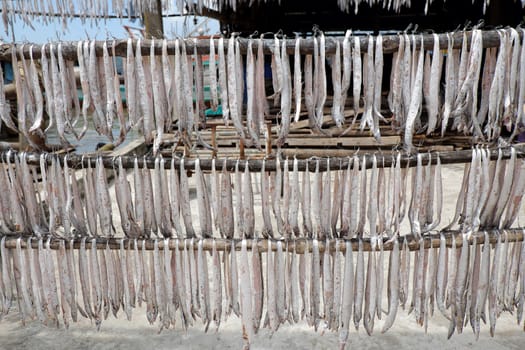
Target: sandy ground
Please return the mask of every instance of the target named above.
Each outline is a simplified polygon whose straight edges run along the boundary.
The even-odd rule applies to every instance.
[[[131,322],[126,320],[125,315],[121,312],[117,320],[112,316],[103,322],[99,332],[89,320],[83,319],[66,329],[62,325],[59,329],[47,327],[36,321],[23,326],[15,309],[0,321],[0,349],[146,349],[242,349],[241,322],[237,317],[233,316],[221,323],[218,333],[213,325],[206,334],[204,327],[199,321],[187,331],[182,330],[180,322],[174,329],[164,330],[158,334],[159,326],[148,324],[145,314],[145,308],[135,308]],[[382,320],[376,320],[375,330],[373,336],[368,336],[362,327],[357,331],[351,326],[348,348],[365,349],[436,349],[461,349],[465,348],[490,349],[524,349],[525,335],[522,326],[516,325],[516,316],[505,313],[498,319],[495,338],[490,338],[488,325],[482,325],[480,339],[476,340],[469,325],[464,328],[463,335],[454,334],[451,339],[447,340],[448,321],[436,310],[428,325],[428,333],[421,327],[417,325],[413,315],[408,315],[407,310],[399,309],[395,323],[387,333],[381,335]],[[315,331],[304,322],[293,325],[285,324],[273,335],[266,329],[261,329],[252,343],[252,349],[338,349],[339,333]],[[447,166],[443,171],[444,187],[444,207],[442,225],[445,225],[452,219],[463,170],[462,165]]]

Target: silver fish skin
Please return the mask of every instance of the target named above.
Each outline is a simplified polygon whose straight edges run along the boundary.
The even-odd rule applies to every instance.
[[[252,254],[251,258],[253,275],[252,273],[253,307],[253,327],[256,335],[259,329],[262,316],[263,309],[264,303],[264,278],[261,254],[258,247],[258,243],[255,238],[252,242]]]
[[[240,261],[239,270],[240,298],[240,310],[243,327],[243,332],[248,336],[244,339],[248,347],[254,336],[253,312],[252,305],[252,293],[250,272],[250,268],[247,249],[247,242],[244,238],[241,243]]]
[[[340,348],[345,348],[348,338],[350,324],[352,315],[354,296],[354,268],[352,246],[350,241],[346,241],[345,246],[345,255],[343,277],[343,288],[339,329],[339,340]]]

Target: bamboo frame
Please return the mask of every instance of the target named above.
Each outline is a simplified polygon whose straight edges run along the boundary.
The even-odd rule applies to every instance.
[[[488,232],[489,243],[494,244],[498,241],[498,237],[504,242],[523,242],[525,235],[525,228],[516,228],[505,230],[491,230],[472,233],[463,233],[459,231],[445,231],[424,235],[418,238],[410,234],[397,237],[401,248],[405,238],[410,251],[419,250],[422,243],[426,249],[439,247],[441,235],[445,238],[447,248],[453,247],[451,242],[455,241],[455,247],[460,248],[463,244],[463,235],[465,235],[469,245],[474,244],[474,237],[477,244],[485,244],[485,238],[484,232]],[[82,238],[78,237],[69,239],[55,238],[41,238],[50,241],[49,247],[53,250],[58,250],[60,241],[65,241],[67,249],[80,249],[81,240],[85,239],[85,248],[91,248],[94,240],[98,249],[104,249],[108,247],[113,250],[120,249],[120,242],[124,241],[124,249],[142,249],[143,243],[145,250],[153,250],[155,239],[148,238],[144,239],[112,238]],[[167,239],[159,238],[158,246],[161,251],[167,247],[171,250],[177,249],[182,250],[189,246],[192,241],[194,250],[198,249],[198,242],[202,241],[202,249],[206,251],[212,251],[214,241],[217,251],[231,251],[232,243],[237,251],[241,249],[241,239],[206,238],[202,239]],[[307,250],[311,253],[314,239],[309,238],[296,238],[292,239],[247,239],[247,249],[251,250],[253,245],[257,244],[259,252],[276,251],[278,242],[281,242],[284,251],[302,254]],[[332,251],[336,251],[336,244],[340,246],[338,250],[344,253],[346,249],[346,242],[350,242],[353,251],[358,251],[359,238],[318,240],[319,252],[324,252],[327,246]],[[21,248],[26,249],[30,246],[34,249],[38,249],[38,238],[19,235],[5,235],[5,246],[9,249],[16,249],[16,240],[21,239]],[[379,250],[381,245],[377,242],[372,247],[372,240],[368,237],[362,239],[364,251]],[[392,239],[381,238],[383,251],[392,251],[394,244]]]

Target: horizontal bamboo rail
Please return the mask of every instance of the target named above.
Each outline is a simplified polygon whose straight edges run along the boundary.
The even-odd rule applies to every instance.
[[[378,167],[391,167],[398,154],[394,152],[389,153],[373,152],[366,153],[362,151],[348,151],[348,157],[329,158],[330,170],[347,169],[354,155],[358,157],[361,165],[365,156],[367,169],[372,168],[372,155],[376,156]],[[66,156],[68,167],[75,169],[80,169],[89,165],[94,167],[97,156],[90,157],[74,154],[63,155],[45,154],[45,160],[49,165],[54,157],[63,165]],[[472,156],[472,150],[440,152],[439,156],[441,164],[459,164],[471,162]],[[247,164],[250,171],[257,172],[262,171],[263,160],[259,159],[238,160],[234,159],[226,159],[226,167],[227,171],[234,171],[238,162],[239,170],[244,171]],[[111,169],[117,167],[120,158],[124,168],[133,168],[136,157],[132,156],[112,157],[100,156],[105,168]],[[314,172],[318,160],[320,171],[327,171],[328,158],[311,158],[309,159],[298,159],[298,171],[305,171],[307,165],[310,172]],[[511,155],[511,147],[489,149],[491,160],[496,160],[501,149],[502,159],[509,159]],[[401,154],[401,167],[415,167],[417,163],[417,154]],[[0,152],[0,163],[8,160],[13,164],[16,158],[24,153],[9,150]],[[153,170],[156,157],[137,157],[139,167],[145,166]],[[25,153],[27,163],[31,165],[40,165],[40,153]],[[265,159],[265,170],[271,172],[276,171],[278,161],[274,158]],[[421,153],[423,164],[428,164],[429,158],[434,165],[437,161],[437,153]],[[201,169],[205,171],[212,170],[212,159],[199,159]],[[518,158],[525,158],[525,144],[515,144],[514,148]],[[194,170],[196,158],[185,158],[183,167],[187,170]],[[223,170],[224,159],[215,159],[216,171]],[[174,158],[174,165],[178,170],[183,158]],[[171,167],[171,158],[164,158],[166,170]],[[293,170],[293,162],[289,161],[289,170]],[[284,169],[284,161],[280,160],[281,169]]]
[[[201,39],[189,38],[184,40],[187,54],[193,54],[195,49],[198,54],[210,54],[209,39]],[[127,40],[123,39],[107,41],[108,52],[112,56],[113,48],[116,56],[126,57],[127,48]],[[400,35],[383,35],[382,40],[384,53],[393,53],[399,49]],[[497,30],[485,30],[483,34],[483,47],[497,47],[500,42]],[[61,41],[64,59],[77,60],[77,42]],[[421,45],[420,39],[422,35],[424,49],[433,50],[434,40],[433,34],[416,34],[415,47],[419,49]],[[2,44],[0,48],[0,60],[10,61],[12,49],[20,50],[20,44]],[[452,33],[455,49],[461,48],[463,44],[463,33],[466,33],[468,46],[470,44],[472,31],[457,31]],[[301,40],[300,54],[312,54],[314,47],[314,40],[311,36]],[[326,54],[335,53],[336,42],[342,44],[344,37],[326,37]],[[263,39],[263,49],[265,54],[272,54],[274,47],[274,38]],[[150,55],[151,40],[141,40],[141,51],[143,55]],[[447,33],[439,33],[438,37],[441,50],[447,49],[448,45]],[[366,52],[369,40],[368,36],[359,34],[361,52]],[[41,58],[42,44],[33,44],[33,58]],[[286,39],[287,52],[293,55],[296,40],[292,39]],[[245,38],[238,38],[241,52],[246,53],[249,39]],[[168,54],[174,55],[176,40],[167,40]],[[160,55],[162,48],[162,40],[154,40],[155,55]],[[103,56],[103,41],[96,41],[96,56]],[[31,43],[25,43],[23,49],[24,57],[29,58]],[[257,41],[254,37],[253,49],[257,50]],[[138,40],[133,40],[133,48],[137,46]],[[218,47],[218,39],[215,39],[215,47]],[[53,43],[56,49],[59,42]],[[48,44],[45,51],[49,54]],[[518,30],[520,37],[524,34]],[[227,52],[227,46],[225,42],[225,49]],[[350,42],[353,44],[353,37]]]
[[[463,236],[465,234],[469,245],[486,243],[484,231],[469,234],[456,231],[441,231],[443,232],[430,234],[417,238],[411,234],[397,237],[401,248],[406,238],[409,250],[414,251],[419,249],[422,243],[425,249],[439,247],[442,233],[448,247],[452,247],[453,240],[458,249],[463,245]],[[166,248],[172,250],[177,249],[181,250],[192,245],[195,251],[198,247],[198,242],[202,241],[202,250],[212,251],[214,241],[217,251],[230,251],[233,243],[236,250],[241,250],[241,239],[204,238],[206,239],[158,239],[158,247],[162,250]],[[255,243],[261,253],[269,250],[276,251],[278,246],[278,242],[281,242],[281,248],[285,251],[302,254],[307,250],[311,253],[314,240],[310,238],[297,238],[286,240],[264,239],[247,239],[247,247],[250,251]],[[140,249],[153,250],[155,239],[100,238],[86,238],[85,244],[86,248],[92,248],[92,244],[96,244],[96,249],[120,249],[120,242],[123,241],[124,249]],[[506,230],[487,230],[490,244],[495,244],[500,237],[501,242],[523,242],[525,227]],[[334,252],[339,245],[339,251],[346,252],[346,242],[350,242],[353,251],[358,251],[359,238],[351,239],[331,239],[318,242],[320,252],[324,252],[327,246]],[[16,240],[21,239],[20,245],[24,250],[30,246],[34,249],[38,249],[38,238],[32,237],[5,235],[5,246],[9,249],[16,249]],[[59,242],[64,240],[67,249],[79,249],[81,242],[84,238],[63,239],[59,238],[49,238],[49,248],[55,250],[59,249]],[[362,238],[363,251],[379,250],[380,245],[376,242],[373,247],[371,238]],[[382,246],[384,251],[389,251],[393,249],[394,243],[393,239],[382,238]],[[46,243],[48,238],[43,238]]]

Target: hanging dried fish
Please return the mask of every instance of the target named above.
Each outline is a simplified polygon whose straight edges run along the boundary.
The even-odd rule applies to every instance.
[[[290,64],[289,59],[286,48],[286,41],[283,39],[281,55],[280,62],[281,60],[282,81],[280,86],[281,106],[280,112],[281,114],[281,122],[278,136],[276,143],[278,147],[282,147],[284,144],[289,132],[291,120],[292,93]]]
[[[224,50],[224,38],[220,36],[218,43],[219,70],[219,83],[222,114],[226,125],[228,124],[230,117],[229,97],[228,90],[229,85],[228,84],[229,80],[227,76],[226,57]]]
[[[247,54],[246,63],[247,66],[246,71],[246,80],[247,102],[247,108],[246,112],[247,122],[246,124],[251,141],[256,147],[260,149],[259,137],[258,132],[259,128],[259,124],[257,120],[256,111],[257,110],[256,99],[255,64],[255,59],[253,53],[253,40],[250,38],[248,42]]]
[[[255,115],[256,123],[258,123],[257,130],[257,135],[264,129],[265,125],[265,116],[269,114],[268,108],[269,109],[266,95],[265,78],[265,58],[263,50],[263,36],[262,34],[258,40],[257,51],[257,55],[255,69],[255,89],[256,111]],[[271,136],[265,130],[265,137],[268,138]]]
[[[298,122],[300,117],[301,111],[301,106],[302,84],[301,61],[300,48],[301,38],[297,37],[295,42],[294,57],[294,86],[293,84],[295,103],[295,107],[294,122]]]
[[[309,123],[310,128],[317,131],[320,130],[320,126],[315,115],[313,82],[314,76],[313,57],[310,53],[305,56],[304,69],[304,92],[305,106],[307,110]],[[317,48],[316,39],[315,37],[311,39],[314,41],[314,48]]]
[[[234,312],[235,315],[240,316],[239,297],[239,291],[238,268],[236,255],[235,244],[233,240],[231,244],[230,255],[230,275],[229,277],[231,281],[231,293],[229,296],[231,297],[229,306],[230,310]]]
[[[246,334],[246,346],[248,347],[254,336],[254,331],[252,303],[252,292],[247,249],[247,242],[244,238],[241,243],[241,250],[240,257],[241,263],[239,267],[240,295],[240,310],[243,327],[243,335]]]
[[[240,106],[242,107],[242,100],[238,101],[239,94],[237,81],[242,78],[240,71],[241,67],[237,67],[235,44],[236,40],[234,36],[229,39],[228,46],[227,60],[228,76],[228,94],[229,114],[236,130],[241,140],[248,145],[249,143],[246,138],[242,122],[242,116],[239,112]]]
[[[342,94],[341,92],[342,88],[341,83],[341,68],[340,45],[338,41],[335,43],[336,45],[335,53],[332,57],[332,64],[331,68],[332,72],[333,96],[332,111],[332,117],[338,127],[341,127],[344,122],[344,116],[341,112],[344,110],[344,106],[342,106]]]
[[[191,210],[189,194],[189,188],[188,179],[184,165],[184,158],[182,158],[180,162],[180,168],[179,172],[180,178],[180,187],[181,211],[183,218],[186,231],[186,238],[195,238],[195,232],[192,223],[191,216]]]
[[[281,45],[279,39],[276,34],[274,37],[274,44],[272,50],[271,64],[272,78],[272,83],[274,94],[269,97],[274,98],[274,101],[278,101],[282,89],[283,79],[283,75],[281,57]]]
[[[375,250],[374,244],[372,250],[368,253],[368,263],[364,296],[363,324],[366,331],[369,336],[372,334],[374,326],[374,320],[376,312],[377,302],[376,296],[377,296],[376,264]]]
[[[220,323],[222,311],[222,281],[220,259],[220,253],[217,251],[215,239],[212,244],[212,291],[211,295],[214,296],[212,305],[211,316],[216,325],[218,330]]]
[[[351,244],[348,240],[345,244],[345,257],[343,277],[343,286],[341,310],[339,333],[340,348],[344,348],[348,339],[348,335],[353,306],[354,306],[354,278],[353,257]]]
[[[327,93],[326,68],[325,66],[326,62],[326,53],[325,36],[321,31],[319,41],[319,55],[316,54],[317,60],[315,66],[317,77],[314,81],[318,91],[317,94],[317,98],[315,101],[315,111],[316,115],[317,123],[320,129],[322,125],[324,116],[324,106],[326,101]]]
[[[199,210],[199,214],[201,234],[202,237],[205,238],[211,237],[212,231],[211,209],[210,207],[207,189],[204,177],[200,168],[200,160],[196,158],[195,165],[195,172],[197,188],[197,201]]]
[[[271,332],[276,332],[280,324],[277,312],[276,296],[277,288],[279,287],[276,282],[276,273],[274,263],[274,253],[270,248],[267,253],[267,261],[266,265],[267,269],[266,279],[267,291],[267,302],[266,307],[267,311],[266,318],[266,322],[270,328]]]
[[[383,67],[384,63],[383,56],[383,42],[382,35],[378,34],[375,41],[374,71],[373,82],[374,80],[373,114],[374,126],[373,133],[376,140],[380,140],[379,119],[385,120],[381,113],[382,88],[383,74]]]
[[[215,40],[213,36],[210,37],[209,45],[210,49],[209,53],[208,64],[210,89],[211,103],[211,107],[215,112],[219,104],[218,91],[217,83],[218,83],[217,77],[216,58],[215,44]]]
[[[312,244],[312,271],[310,292],[311,308],[310,314],[311,318],[311,322],[316,330],[319,325],[320,317],[320,300],[321,296],[320,283],[321,274],[320,269],[321,264],[320,257],[319,248],[319,244],[318,240],[314,237]]]
[[[237,210],[237,218],[235,222],[236,224],[235,229],[240,233],[244,233],[245,228],[244,221],[244,213],[243,198],[242,194],[243,190],[242,181],[243,177],[241,171],[239,171],[239,160],[236,161],[234,178],[235,182],[234,190],[235,198],[235,203]]]
[[[253,324],[254,332],[257,334],[261,321],[264,303],[264,278],[261,253],[260,254],[256,238],[252,242],[252,254],[251,258],[253,275],[252,273],[252,279],[253,301]]]
[[[416,120],[420,115],[421,111],[422,93],[423,72],[424,62],[423,37],[420,38],[421,42],[417,67],[414,84],[411,95],[409,108],[406,121],[405,134],[405,146],[410,154],[413,146],[412,143],[412,139],[414,131],[414,127]]]
[[[202,248],[202,239],[198,241],[197,257],[198,283],[199,298],[201,310],[201,318],[206,327],[206,329],[211,321],[211,315],[209,301],[209,284],[207,264],[207,260]]]
[[[263,229],[261,233],[264,238],[274,237],[272,224],[270,214],[270,196],[269,179],[269,175],[266,171],[266,159],[263,159],[261,171],[261,205],[263,221]]]
[[[358,253],[357,258],[355,279],[354,286],[354,311],[353,315],[354,325],[357,331],[358,330],[360,322],[363,316],[362,311],[363,303],[364,283],[364,263],[363,242],[361,238],[359,238],[358,245]]]
[[[253,238],[255,230],[254,198],[253,193],[250,173],[248,163],[246,163],[242,183],[242,191],[243,195],[242,204],[243,209],[242,210],[243,220],[242,218],[244,236],[248,239]]]
[[[222,217],[220,230],[222,235],[229,239],[234,238],[235,224],[233,207],[232,198],[232,189],[231,178],[226,166],[226,158],[223,163],[223,167],[221,177],[221,197],[220,201],[221,205],[221,215]]]
[[[352,56],[353,73],[353,99],[354,117],[352,121],[352,125],[354,124],[360,111],[360,98],[361,94],[362,74],[362,66],[360,46],[360,38],[356,36],[354,37],[353,58]]]
[[[441,76],[442,60],[439,43],[439,39],[438,35],[434,33],[433,35],[434,43],[432,53],[432,59],[430,76],[429,89],[429,101],[427,102],[428,116],[428,120],[427,135],[431,134],[436,128],[438,123],[439,103],[439,97]]]

